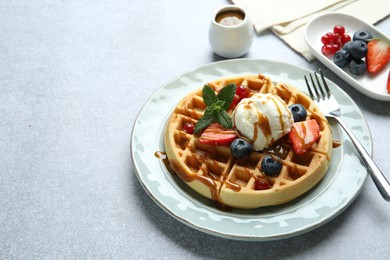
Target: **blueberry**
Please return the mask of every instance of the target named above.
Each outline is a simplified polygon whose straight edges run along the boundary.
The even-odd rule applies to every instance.
[[[266,155],[263,159],[261,163],[261,170],[268,176],[276,177],[277,176],[280,174],[282,167],[282,163],[280,162],[281,158],[276,155]]]
[[[366,65],[364,61],[360,59],[354,59],[350,62],[349,67],[349,69],[351,73],[357,75],[361,75],[365,73],[366,71]]]
[[[359,30],[355,32],[353,36],[353,41],[357,40],[361,40],[367,43],[370,39],[374,38],[373,37],[371,33],[365,30]]]
[[[230,146],[233,157],[237,159],[241,159],[245,158],[249,156],[253,149],[253,147],[251,144],[244,140],[240,138],[236,138],[231,144],[231,146]]]
[[[333,60],[335,64],[339,67],[344,67],[349,64],[352,59],[352,58],[351,54],[347,51],[343,49],[342,49],[338,51],[337,51],[334,56]]]
[[[294,104],[290,106],[289,107],[289,108],[293,116],[294,120],[294,122],[298,122],[303,121],[305,120],[307,116],[307,112],[303,105],[299,104]]]
[[[349,52],[353,44],[353,41],[349,41],[344,44],[342,49],[347,50],[345,51]]]
[[[352,41],[352,43],[349,49],[349,52],[354,59],[360,59],[366,56],[368,50],[367,45],[364,41],[358,40],[354,41]]]

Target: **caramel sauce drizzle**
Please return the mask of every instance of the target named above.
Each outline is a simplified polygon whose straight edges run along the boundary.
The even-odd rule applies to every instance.
[[[279,120],[282,130],[283,128],[283,132],[285,131],[285,127],[284,120],[282,120],[282,114],[283,116],[280,106],[278,106],[278,105],[274,99],[271,99],[274,103],[277,108],[277,110],[279,114]]]
[[[342,142],[340,141],[333,141],[332,147],[335,148],[337,148],[342,145]]]
[[[257,114],[258,116],[258,121],[256,122],[254,126],[256,130],[256,136],[253,137],[252,143],[254,143],[257,138],[257,130],[258,128],[261,129],[266,139],[268,139],[272,138],[271,128],[269,122],[269,120],[267,116],[263,114],[258,112]]]
[[[170,163],[165,152],[158,151],[157,150],[154,154],[155,157],[161,160],[170,174],[175,175],[176,175],[176,173],[172,168]]]
[[[237,192],[241,190],[241,186],[239,184],[229,181],[231,180],[226,179],[224,182],[224,185],[225,183],[227,187]]]
[[[286,159],[288,155],[288,154],[292,147],[284,143],[278,141],[277,143],[270,147],[265,149],[264,150],[263,152],[267,154],[274,154],[278,155],[281,159]]]
[[[222,169],[217,160],[209,159],[208,152],[197,154],[194,145],[189,142],[185,132],[179,130],[178,141],[183,148],[190,150],[193,167],[202,171],[204,175],[196,174],[187,174],[183,166],[178,162],[174,160],[170,161],[165,152],[155,152],[154,156],[162,161],[170,173],[179,175],[182,180],[186,182],[190,182],[197,180],[207,186],[210,190],[211,196],[217,203],[217,208],[229,212],[232,208],[219,202],[219,190],[218,184],[220,181],[221,187],[225,184],[226,187],[238,192],[242,188],[240,184],[228,179],[224,174]],[[298,178],[302,175],[299,171],[298,167],[293,163],[289,163],[285,161],[291,151],[294,154],[291,144],[287,138],[283,137],[275,142],[274,140],[269,148],[265,148],[263,152],[272,156],[286,167],[288,175],[294,180]],[[258,113],[258,122],[255,123],[254,130],[254,135],[252,139],[252,144],[257,138],[259,128],[263,130],[265,136],[271,136],[271,132],[269,120],[265,115]],[[271,186],[276,182],[272,177],[270,178],[262,171],[260,166],[256,166],[260,171],[261,176],[256,176],[248,168],[243,168],[253,179],[265,179],[269,182]],[[200,119],[198,114],[188,103],[184,105],[184,114],[195,119]],[[289,97],[295,101],[297,97],[292,97],[290,90],[286,85],[281,85],[280,94],[285,98]],[[277,105],[275,100],[271,98],[272,102],[276,105],[279,115],[281,128],[285,131],[285,124],[281,117],[282,113],[281,108]],[[311,113],[311,117],[323,121],[329,124],[326,120],[322,119],[316,112],[308,109]],[[333,148],[339,147],[342,142],[333,141]],[[241,136],[241,133],[235,128],[230,132],[235,132]],[[258,79],[267,79],[259,73]],[[244,109],[250,109],[249,103]],[[285,182],[280,182],[280,185],[285,185]],[[233,119],[235,127],[235,117]],[[275,155],[281,158],[276,157]]]

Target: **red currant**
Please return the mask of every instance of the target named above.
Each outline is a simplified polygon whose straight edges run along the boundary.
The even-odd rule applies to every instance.
[[[338,35],[332,32],[330,32],[326,33],[326,34],[329,39],[328,45],[329,44],[336,43],[338,40]]]
[[[345,28],[341,25],[337,25],[333,28],[333,32],[338,35],[341,36],[345,33]]]
[[[234,98],[233,99],[232,103],[229,108],[230,109],[234,109],[240,101],[241,99],[239,95],[235,94]]]
[[[321,38],[321,42],[324,44],[330,44],[330,39],[328,35],[323,35]]]
[[[321,41],[323,45],[321,49],[322,53],[327,56],[335,54],[344,44],[350,41],[351,41],[351,37],[346,33],[345,32],[345,27],[341,25],[335,25],[332,32],[328,32],[321,37]]]
[[[194,124],[192,123],[185,123],[183,127],[183,129],[186,133],[191,134],[195,133],[194,132]]]
[[[236,94],[241,98],[239,99],[248,98],[250,95],[250,89],[243,85],[240,85],[236,90]]]
[[[321,50],[324,55],[331,55],[329,48],[330,44],[326,44],[322,46]]]
[[[255,182],[255,190],[265,190],[270,188],[271,187],[269,183],[266,179],[257,179]]]
[[[323,45],[321,50],[323,54],[327,55],[331,55],[336,53],[340,48],[340,45],[336,44],[327,44]]]
[[[341,46],[340,48],[340,44],[334,43],[336,44],[332,44],[331,47],[331,54],[335,54],[339,49],[340,51]]]
[[[341,44],[343,45],[347,42],[351,41],[351,37],[347,34],[343,34],[340,38]]]

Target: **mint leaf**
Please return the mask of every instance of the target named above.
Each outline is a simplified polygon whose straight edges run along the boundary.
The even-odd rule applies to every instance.
[[[224,108],[225,106],[225,101],[221,100],[218,100],[210,106],[212,109],[216,111],[225,110]]]
[[[233,83],[226,85],[225,87],[221,89],[218,95],[218,100],[224,101],[224,110],[227,110],[230,106],[234,98],[236,91],[236,85]]]
[[[222,111],[220,111],[216,116],[216,120],[222,127],[227,128],[232,128],[232,120],[228,113],[224,110]]]
[[[204,117],[200,118],[195,127],[194,132],[195,134],[199,132],[201,130],[205,128],[210,125],[210,124],[214,122],[214,117]]]
[[[215,109],[214,110],[213,106],[210,106],[206,108],[204,113],[202,117],[202,118],[205,117],[209,117],[213,118],[214,117]]]
[[[202,90],[202,95],[204,102],[207,105],[205,106],[210,106],[218,100],[217,96],[216,96],[214,91],[209,85],[205,85]]]
[[[206,108],[202,118],[200,118],[195,127],[194,132],[195,134],[199,132],[201,130],[205,128],[209,125],[215,121],[215,116],[217,113],[217,111],[211,106]]]
[[[236,85],[233,83],[227,85],[221,89],[217,96],[211,86],[205,85],[202,90],[202,94],[204,102],[207,106],[202,117],[198,121],[195,127],[194,132],[195,134],[207,127],[214,122],[218,122],[222,127],[227,128],[232,128],[232,122],[231,118],[227,112],[227,110],[230,106],[233,101],[235,95],[236,89]]]

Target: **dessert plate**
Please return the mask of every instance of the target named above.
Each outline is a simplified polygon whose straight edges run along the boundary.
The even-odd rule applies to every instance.
[[[366,30],[372,33],[373,37],[383,39],[390,41],[387,35],[378,30],[377,28],[362,21],[355,17],[346,14],[338,13],[328,13],[315,18],[308,23],[305,30],[305,38],[310,50],[316,58],[351,86],[365,95],[374,99],[385,101],[390,101],[390,95],[387,91],[386,86],[388,75],[390,68],[390,63],[378,73],[374,75],[369,74],[367,72],[361,76],[357,76],[350,73],[348,68],[341,68],[334,64],[333,60],[333,56],[328,57],[321,52],[322,43],[321,41],[321,37],[328,32],[332,31],[334,26],[338,24],[342,25],[346,28],[346,32],[352,37],[357,30]]]
[[[303,75],[308,74],[308,70],[284,63],[266,60],[248,59],[222,61],[206,65],[179,76],[161,87],[152,95],[143,107],[135,121],[131,137],[131,155],[134,165],[135,173],[144,189],[158,205],[175,218],[191,227],[206,233],[226,238],[241,240],[272,240],[290,237],[309,231],[329,221],[343,211],[354,199],[358,195],[367,176],[366,168],[361,164],[350,140],[340,130],[337,125],[331,124],[334,140],[341,141],[342,145],[334,149],[329,170],[321,182],[306,194],[288,203],[278,206],[247,210],[234,209],[230,211],[219,210],[213,201],[203,198],[186,185],[177,175],[171,173],[167,170],[163,160],[157,158],[156,154],[164,151],[163,135],[166,121],[172,110],[181,99],[190,92],[217,78],[251,73],[255,74],[262,73],[274,80],[291,84],[305,91]],[[340,104],[343,117],[366,149],[372,155],[372,142],[370,132],[367,124],[357,105],[339,88],[333,82],[327,81],[332,92]]]

